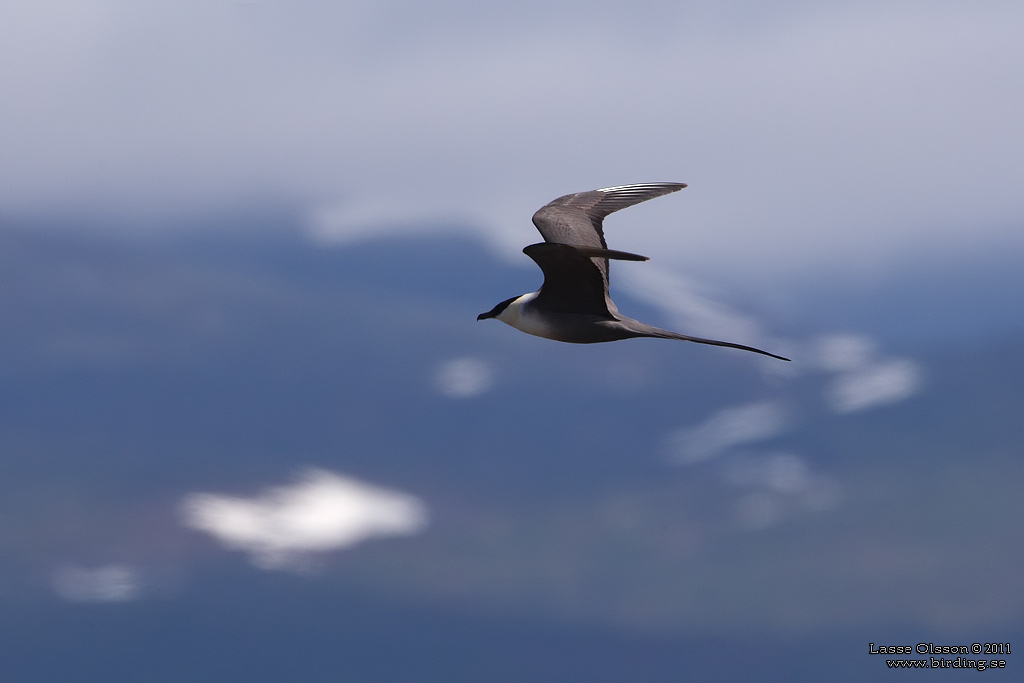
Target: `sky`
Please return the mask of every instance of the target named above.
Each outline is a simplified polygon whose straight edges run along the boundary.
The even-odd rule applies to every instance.
[[[1019,547],[1006,543],[1019,517],[1019,300],[1024,211],[1024,4],[1008,2],[513,2],[169,2],[13,0],[0,4],[0,267],[13,286],[1,288],[0,441],[4,514],[0,598],[34,600],[41,593],[68,606],[178,602],[183,619],[152,618],[200,642],[219,577],[239,585],[220,609],[235,618],[257,590],[310,591],[302,617],[347,607],[340,595],[415,605],[432,625],[451,611],[686,638],[751,633],[836,636],[845,627],[893,627],[894,612],[915,628],[963,635],[964,624],[1020,630]],[[645,341],[579,347],[529,337],[475,315],[540,283],[521,247],[540,239],[529,220],[540,205],[569,192],[651,180],[687,182],[688,188],[607,218],[608,246],[653,257],[648,264],[615,264],[612,290],[625,314],[687,333],[750,344],[795,359],[790,364],[733,350]],[[299,232],[260,242],[268,224]],[[34,642],[46,644],[51,626],[39,620]]]
[[[671,268],[694,266],[768,276],[824,267],[853,272],[886,266],[923,250],[1021,247],[1024,93],[1023,9],[1018,2],[716,3],[587,3],[351,2],[15,2],[0,7],[0,216],[68,219],[115,231],[185,230],[196,218],[259,202],[293,211],[312,236],[339,242],[389,231],[464,231],[480,236],[508,261],[536,237],[528,219],[539,206],[561,194],[632,182],[681,181],[691,185],[683,193],[632,209],[629,223],[608,219],[613,247],[649,253]]]

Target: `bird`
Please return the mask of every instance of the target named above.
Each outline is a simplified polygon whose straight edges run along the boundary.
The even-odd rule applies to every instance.
[[[540,290],[503,300],[487,312],[479,314],[476,320],[497,319],[525,333],[557,341],[582,344],[607,342],[640,337],[671,339],[739,349],[786,361],[790,359],[756,348],[735,343],[685,335],[651,326],[621,314],[609,295],[609,260],[648,261],[648,257],[607,248],[602,221],[613,212],[688,187],[685,183],[658,182],[616,186],[565,195],[546,204],[533,215],[532,221],[545,241],[527,246],[522,251],[542,269],[544,279]]]

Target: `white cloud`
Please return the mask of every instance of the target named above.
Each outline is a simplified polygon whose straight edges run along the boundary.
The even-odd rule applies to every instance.
[[[786,271],[796,265],[859,264],[919,241],[1013,239],[1024,205],[1015,182],[1024,150],[1018,123],[1024,116],[1024,93],[1004,85],[1024,79],[1021,3],[786,3],[766,10],[763,3],[737,2],[727,12],[689,4],[625,13],[613,2],[478,6],[454,0],[426,10],[411,2],[280,3],[106,2],[9,2],[0,4],[0,83],[1,211],[24,213],[85,209],[158,220],[184,208],[191,213],[265,198],[285,200],[322,219],[341,230],[363,230],[362,217],[471,218],[499,245],[524,244],[532,231],[528,218],[539,205],[563,193],[624,182],[679,180],[691,183],[683,198],[636,210],[629,234],[610,221],[611,246],[655,254],[675,266],[696,261],[733,269]]]
[[[822,370],[838,374],[825,388],[826,403],[837,413],[850,413],[881,405],[890,404],[907,399],[920,389],[922,382],[922,372],[916,363],[908,359],[890,359],[876,360],[876,345],[874,341],[864,336],[846,334],[819,338],[813,348],[814,357],[813,362]]]
[[[669,446],[671,457],[677,462],[689,464],[716,457],[733,446],[755,442],[770,438],[782,432],[788,423],[787,412],[779,401],[762,401],[722,410],[698,425],[677,430],[669,436]]]
[[[56,594],[66,600],[78,602],[124,602],[136,599],[141,596],[141,582],[139,573],[132,566],[121,564],[109,564],[90,569],[72,566],[55,571],[51,578],[51,584]]]
[[[209,533],[228,547],[247,552],[256,565],[269,570],[301,566],[314,555],[352,546],[371,537],[415,534],[423,529],[428,518],[423,503],[409,495],[377,487],[323,470],[310,470],[297,483],[272,489],[260,496],[248,498],[206,493],[189,494],[181,505],[186,526]]]
[[[838,376],[827,388],[826,397],[833,410],[839,413],[850,413],[881,405],[889,404],[901,401],[911,396],[918,391],[922,383],[922,374],[917,364],[904,358],[875,364],[859,370]]]
[[[438,369],[435,376],[435,386],[442,395],[456,399],[477,397],[490,389],[494,381],[494,373],[489,363],[479,359],[464,357],[450,360],[443,363]]]

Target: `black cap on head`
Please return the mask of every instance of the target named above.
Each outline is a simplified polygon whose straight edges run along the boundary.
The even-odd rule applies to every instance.
[[[488,312],[478,315],[477,321],[491,318],[496,318],[505,308],[519,297],[512,297],[503,301],[498,304]]]

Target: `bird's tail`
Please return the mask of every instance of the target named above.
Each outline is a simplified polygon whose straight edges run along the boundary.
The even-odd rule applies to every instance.
[[[638,336],[679,340],[711,345],[734,348],[768,356],[785,361],[790,361],[790,359],[753,347],[729,342],[685,335],[651,326],[637,321],[630,321],[627,326],[631,331],[636,332]]]

